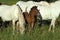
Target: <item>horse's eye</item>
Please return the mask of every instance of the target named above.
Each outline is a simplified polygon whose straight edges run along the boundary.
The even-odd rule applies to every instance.
[[[36,9],[35,11],[37,11]]]

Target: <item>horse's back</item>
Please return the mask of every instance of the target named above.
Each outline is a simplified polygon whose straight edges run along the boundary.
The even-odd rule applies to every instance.
[[[7,5],[1,5],[0,8],[0,15],[3,19],[4,20],[10,20],[14,18],[17,18],[18,8],[16,5],[9,6]]]
[[[26,2],[22,1],[19,1],[15,4],[18,4],[21,8],[24,13],[25,11],[25,9],[27,5]]]
[[[60,6],[59,1],[55,2],[50,4],[51,9],[51,13],[52,17],[57,17],[59,16],[60,10]],[[54,15],[55,16],[53,16],[53,15]]]
[[[42,17],[42,19],[48,19],[50,16],[50,8],[46,6],[38,6],[38,9]]]

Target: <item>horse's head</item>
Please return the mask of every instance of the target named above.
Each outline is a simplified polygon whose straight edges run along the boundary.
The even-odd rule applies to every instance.
[[[38,11],[37,6],[35,6],[31,8],[30,14],[31,14],[35,15],[39,13],[39,9]]]

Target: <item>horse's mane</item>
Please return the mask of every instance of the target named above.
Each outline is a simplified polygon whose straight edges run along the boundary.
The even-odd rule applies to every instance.
[[[17,4],[17,5],[21,10],[22,11],[21,7]]]
[[[30,11],[29,13],[30,15],[32,11],[33,13],[33,10],[37,9],[37,6],[33,6]]]
[[[35,8],[36,10],[37,8],[37,6],[35,6],[31,8],[31,10]]]

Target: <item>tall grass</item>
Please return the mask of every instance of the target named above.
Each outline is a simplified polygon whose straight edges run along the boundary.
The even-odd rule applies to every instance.
[[[22,35],[19,33],[18,33],[13,36],[12,33],[12,26],[11,26],[6,29],[7,28],[3,28],[3,30],[0,30],[0,40],[60,40],[60,25],[57,25],[55,29],[55,30],[54,34],[51,30],[51,32],[48,32],[48,30],[49,26],[45,25],[41,26],[43,27],[37,26],[34,27],[36,28],[29,33],[30,32],[26,32],[26,34]]]

